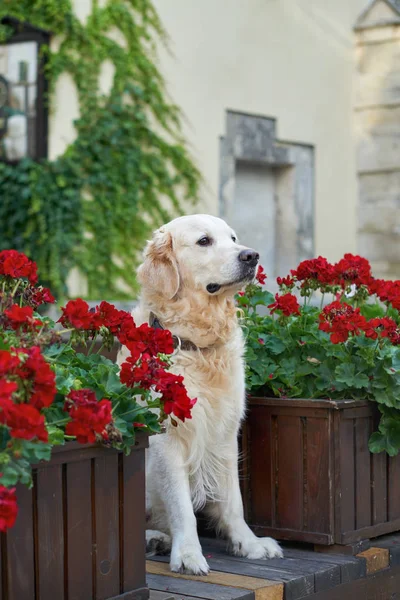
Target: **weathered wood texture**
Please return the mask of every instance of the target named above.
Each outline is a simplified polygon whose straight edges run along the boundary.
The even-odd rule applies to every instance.
[[[368,438],[376,426],[377,414],[373,403],[361,401],[301,400],[250,398],[248,415],[242,436],[243,464],[242,488],[246,517],[253,530],[260,535],[271,535],[281,539],[308,542],[321,545],[346,544],[400,530],[400,503],[399,499],[400,457],[388,458],[386,454],[372,455],[368,449]]]
[[[53,450],[53,459],[48,463],[40,463],[34,470],[34,487],[30,491],[24,486],[18,486],[17,493],[19,512],[15,526],[1,538],[2,561],[1,566],[0,598],[10,600],[104,600],[120,598],[126,600],[146,600],[149,596],[145,574],[145,477],[144,458],[147,436],[139,435],[137,444],[129,456],[95,445],[83,446],[73,442]]]
[[[169,558],[165,556],[155,556],[147,563],[148,581],[150,588],[173,596],[174,600],[199,598],[232,600],[236,598],[242,598],[240,591],[251,594],[245,598],[272,600],[309,600],[330,598],[349,598],[352,591],[362,590],[364,595],[353,595],[355,599],[382,600],[394,600],[400,598],[400,587],[393,588],[400,557],[400,536],[392,535],[373,542],[375,547],[356,557],[337,554],[322,554],[305,549],[304,545],[295,548],[283,542],[284,559],[251,559],[229,555],[227,542],[220,539],[200,538],[202,549],[211,569],[210,575],[202,577],[169,572]],[[399,595],[383,595],[385,581],[390,589],[395,589]],[[383,574],[378,584],[374,577],[378,572]],[[376,590],[380,591],[381,595],[374,595]]]

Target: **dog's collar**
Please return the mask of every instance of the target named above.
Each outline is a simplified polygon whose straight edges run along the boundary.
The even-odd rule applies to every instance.
[[[172,335],[173,342],[175,350],[182,350],[186,351],[191,350],[199,350],[198,346],[191,341],[186,339],[182,339],[176,335]],[[156,315],[152,312],[150,312],[149,319],[149,326],[155,329],[160,329],[164,330],[164,328]]]

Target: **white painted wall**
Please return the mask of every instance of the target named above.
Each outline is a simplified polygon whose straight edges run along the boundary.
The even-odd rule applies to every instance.
[[[315,231],[316,251],[334,261],[346,251],[356,251],[356,212],[357,194],[355,157],[353,133],[353,89],[355,65],[355,37],[352,29],[357,17],[367,4],[365,0],[153,0],[170,37],[173,56],[161,49],[160,61],[171,97],[182,108],[186,118],[185,133],[206,182],[203,192],[203,205],[195,209],[218,214],[219,158],[219,137],[225,133],[225,110],[229,109],[277,117],[277,139],[314,144],[316,151],[316,194]],[[69,76],[65,74],[58,80],[54,109],[50,121],[49,155],[52,159],[64,151],[75,135],[72,122],[79,114],[76,91]],[[91,9],[91,0],[73,0],[78,17],[85,21]],[[105,66],[101,80],[102,91],[107,91],[113,73]]]
[[[353,86],[355,66],[355,40],[352,28],[358,16],[367,4],[365,0],[155,0],[155,5],[171,39],[172,56],[165,52],[161,53],[161,64],[172,98],[182,108],[187,120],[185,130],[206,182],[203,210],[218,214],[219,154],[218,136],[225,134],[225,109],[229,109],[277,117],[278,139],[314,144],[316,149],[316,204],[315,219],[316,251],[334,261],[346,251],[356,251],[356,210],[357,196],[355,155],[353,133]]]

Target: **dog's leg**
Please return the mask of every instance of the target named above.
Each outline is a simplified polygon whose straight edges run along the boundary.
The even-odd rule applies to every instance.
[[[219,500],[208,505],[207,512],[215,522],[217,529],[229,539],[233,554],[253,559],[282,557],[283,553],[278,543],[273,538],[258,538],[250,529],[244,519],[243,506],[239,482],[237,456],[238,456],[236,439],[232,447],[232,453],[226,464],[226,473],[220,479],[218,493]]]
[[[188,474],[178,445],[170,446],[162,436],[155,436],[153,440],[151,462],[151,485],[157,485],[159,498],[161,498],[168,523],[168,527],[172,540],[170,567],[172,571],[198,575],[206,575],[209,571],[208,565],[203,555],[197,531],[197,524],[192,505]]]
[[[158,554],[164,555],[169,553],[171,549],[171,539],[169,535],[163,532],[157,530],[147,529],[146,532],[146,557],[149,558]]]

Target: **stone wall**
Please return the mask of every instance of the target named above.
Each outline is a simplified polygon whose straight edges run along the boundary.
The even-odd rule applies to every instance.
[[[396,7],[385,0],[379,0],[372,3],[360,18],[356,26],[356,63],[355,120],[357,140],[357,166],[359,190],[358,219],[358,251],[371,261],[375,275],[387,278],[400,278],[400,13]]]

